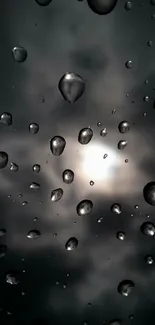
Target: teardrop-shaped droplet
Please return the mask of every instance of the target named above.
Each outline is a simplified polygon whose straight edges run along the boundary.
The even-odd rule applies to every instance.
[[[52,1],[53,0],[35,0],[37,3],[38,4],[41,6],[45,6],[49,5]]]
[[[10,164],[10,170],[14,172],[17,172],[18,170],[18,165],[16,163],[12,162]]]
[[[60,200],[62,198],[63,194],[63,190],[60,188],[56,189],[51,192],[51,200],[52,202],[56,202]]]
[[[4,236],[6,233],[6,229],[2,228],[0,230],[0,236]]]
[[[35,173],[39,173],[40,171],[40,165],[38,164],[34,164],[36,165],[33,165],[32,169]]]
[[[19,62],[24,62],[27,58],[27,52],[25,48],[19,46],[15,46],[12,50],[12,54],[15,61],[21,63]]]
[[[57,136],[53,137],[50,141],[50,148],[53,154],[53,155],[58,156],[60,156],[63,152],[66,145],[66,142],[64,138],[60,136]]]
[[[0,118],[0,122],[3,124],[7,125],[8,126],[12,125],[12,115],[9,113],[5,112],[1,114]]]
[[[93,202],[89,200],[84,200],[80,202],[77,206],[77,212],[79,216],[85,216],[89,214],[90,214],[90,213],[92,210],[93,206]]]
[[[19,283],[18,276],[17,274],[13,272],[14,273],[8,273],[6,276],[6,282],[9,284],[13,285],[17,285]]]
[[[146,184],[143,190],[143,193],[145,201],[149,204],[153,206],[155,206],[155,182],[150,182]]]
[[[71,184],[74,180],[74,172],[72,170],[68,169],[66,169],[63,173],[62,178],[63,176],[63,182],[67,184]]]
[[[128,62],[127,60],[125,64],[126,68],[131,69],[132,67],[132,60],[128,60]]]
[[[119,132],[125,134],[123,133],[127,133],[130,129],[130,126],[128,122],[127,121],[123,121],[119,123],[118,128]]]
[[[78,139],[79,143],[81,143],[83,145],[88,144],[91,140],[93,136],[93,132],[91,128],[83,128],[79,133]]]
[[[114,320],[110,321],[111,322],[107,324],[109,325],[121,325],[122,323],[122,321],[117,319],[118,320]]]
[[[67,250],[72,251],[70,250],[75,250],[76,249],[78,245],[78,240],[74,237],[72,237],[67,241],[65,246]]]
[[[30,133],[34,134],[38,133],[39,129],[39,125],[35,123],[31,123],[29,126],[29,129]]]
[[[117,239],[122,240],[126,239],[125,238],[125,233],[121,231],[118,231],[116,235]]]
[[[111,211],[117,214],[121,214],[122,210],[121,212],[121,205],[118,203],[116,203],[111,206]]]
[[[118,144],[118,148],[119,150],[123,150],[127,145],[127,141],[125,140],[120,140]]]
[[[153,236],[155,235],[155,225],[151,222],[144,222],[141,226],[141,228],[140,226],[141,231],[144,235]]]
[[[83,93],[85,89],[85,83],[83,79],[77,74],[70,72],[63,75],[59,82],[59,86],[58,86],[61,93],[65,100],[71,103],[73,103],[82,96]]]
[[[145,260],[146,264],[151,265],[154,263],[154,260],[152,256],[150,255],[149,255],[145,257]]]
[[[0,151],[0,169],[5,168],[8,162],[8,154],[6,152]]]
[[[5,257],[7,249],[7,246],[5,245],[0,245],[0,258]]]
[[[107,135],[107,129],[105,128],[103,128],[100,133],[101,136],[104,137]]]
[[[36,230],[32,230],[28,232],[27,237],[27,238],[31,239],[35,239],[39,237],[41,235],[40,231],[35,229]]]
[[[125,280],[121,282],[120,283],[118,286],[118,292],[122,295],[127,297],[132,291],[135,286],[133,281],[129,280]]]
[[[114,8],[116,5],[118,0],[87,0],[88,4],[92,11],[96,13],[96,14],[103,15],[109,14]]]
[[[40,188],[40,184],[36,183],[37,182],[33,182],[31,183],[30,184],[30,189],[37,190],[41,189]]]
[[[97,220],[98,223],[101,223],[103,221],[103,217],[99,217]]]
[[[131,1],[127,1],[125,4],[125,9],[128,10],[128,11],[132,9],[133,3]]]

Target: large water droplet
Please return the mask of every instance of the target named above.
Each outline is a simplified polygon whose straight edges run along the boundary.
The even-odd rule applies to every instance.
[[[40,171],[40,165],[38,164],[34,164],[36,165],[33,165],[32,169],[34,172],[39,173]]]
[[[35,123],[31,123],[29,126],[29,131],[33,134],[34,134],[38,133],[39,129],[39,125]]]
[[[58,86],[61,93],[65,100],[71,103],[74,103],[83,93],[85,89],[85,83],[83,79],[77,74],[70,72],[68,73],[67,73],[60,79],[59,84]]]
[[[11,171],[16,172],[18,171],[18,165],[16,163],[12,162],[9,164],[11,165],[10,168]]]
[[[18,46],[14,47],[12,50],[12,54],[15,61],[21,63],[19,62],[24,62],[27,58],[27,52],[25,48]]]
[[[8,162],[8,154],[6,152],[0,151],[0,169],[4,168],[4,166],[5,168]]]
[[[125,296],[129,296],[129,295],[132,291],[135,286],[133,282],[134,281],[129,280],[125,280],[121,282],[120,283],[118,286],[118,291],[121,295]]]
[[[36,230],[32,230],[28,232],[27,237],[27,238],[31,239],[35,239],[39,237],[41,235],[40,231],[35,229]]]
[[[118,128],[119,132],[124,134],[125,133],[129,131],[130,130],[130,126],[128,122],[127,121],[123,121],[119,123]]]
[[[4,236],[6,233],[6,229],[2,228],[0,230],[0,236]]]
[[[118,203],[116,203],[111,206],[111,211],[117,214],[121,214],[122,210],[121,212],[121,205]]]
[[[107,129],[105,128],[103,128],[100,133],[101,136],[104,137],[107,135]]]
[[[125,140],[120,140],[118,144],[118,148],[119,150],[123,150],[127,145],[127,141]]]
[[[19,282],[17,275],[18,274],[12,273],[8,273],[6,276],[6,282],[9,284],[13,285],[17,285]]]
[[[5,257],[7,249],[7,246],[5,245],[0,245],[0,258]]]
[[[125,233],[121,231],[118,231],[116,237],[118,238],[116,239],[123,240],[125,239]]]
[[[76,249],[78,245],[78,241],[75,237],[71,237],[66,243],[65,247],[67,248],[65,249],[72,251],[70,250],[75,250]]]
[[[73,182],[74,178],[74,172],[72,170],[68,169],[66,169],[63,173],[62,178],[63,176],[63,182],[67,184],[71,184]]]
[[[5,112],[1,114],[0,121],[1,123],[7,125],[8,126],[12,125],[12,115],[9,113]]]
[[[145,257],[145,260],[146,264],[151,265],[154,263],[154,260],[152,256],[149,255]]]
[[[113,10],[116,5],[118,0],[87,0],[88,4],[92,11],[100,15],[104,15],[108,14]]]
[[[122,321],[120,320],[113,320],[111,321],[110,321],[109,325],[121,325],[122,323]]]
[[[125,4],[125,9],[127,10],[131,10],[133,5],[131,1],[127,1]]]
[[[60,200],[62,198],[63,194],[63,190],[60,188],[56,189],[51,192],[51,200],[52,202],[56,202]]]
[[[84,200],[80,202],[77,206],[77,212],[79,216],[85,216],[87,215],[92,211],[93,205],[92,201],[88,200]]]
[[[37,3],[38,4],[41,6],[45,6],[49,5],[52,1],[53,0],[35,0]]]
[[[53,154],[53,155],[58,156],[60,156],[63,152],[66,145],[66,142],[64,138],[60,136],[57,136],[53,137],[50,141],[50,148]]]
[[[91,128],[84,128],[79,132],[78,141],[83,145],[88,144],[91,140],[93,136],[93,132]]]
[[[131,69],[132,67],[132,60],[128,60],[128,62],[127,60],[125,64],[126,68]]]
[[[33,182],[31,183],[30,184],[30,189],[37,190],[41,189],[40,188],[40,184],[36,183],[37,182]]]
[[[153,206],[155,206],[155,182],[150,182],[146,184],[143,190],[143,193],[145,201],[149,204]]]
[[[142,233],[145,235],[152,236],[155,234],[155,225],[151,222],[144,222],[141,226],[140,228]]]

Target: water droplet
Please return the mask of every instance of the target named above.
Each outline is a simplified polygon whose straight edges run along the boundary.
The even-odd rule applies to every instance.
[[[63,180],[63,182],[67,184],[71,184],[74,180],[74,172],[72,171],[73,170],[67,169],[63,172],[62,176]]]
[[[12,54],[15,61],[21,63],[19,62],[24,62],[27,58],[27,52],[25,48],[18,46],[14,47],[12,50]]]
[[[40,184],[36,183],[37,182],[33,182],[31,183],[30,184],[30,189],[37,190],[41,189],[40,188]]]
[[[107,129],[105,128],[103,128],[100,133],[101,136],[104,137],[107,135]]]
[[[129,280],[125,280],[121,282],[120,281],[120,285],[119,283],[117,290],[118,288],[118,292],[122,295],[127,297],[132,291],[135,286],[133,282],[134,281]]]
[[[34,172],[39,173],[40,171],[40,165],[38,164],[34,164],[36,165],[33,165],[32,169]]]
[[[57,233],[54,233],[53,237],[56,238],[57,237]]]
[[[146,184],[143,190],[143,193],[145,201],[149,204],[153,206],[155,206],[155,182],[150,182]]]
[[[11,165],[10,168],[11,171],[16,172],[18,171],[18,165],[15,163],[11,162],[10,165]]]
[[[128,163],[129,160],[127,159],[125,159],[125,163]]]
[[[103,159],[106,159],[108,156],[108,154],[104,154]]]
[[[148,255],[148,256],[145,257],[145,260],[146,264],[150,265],[154,263],[154,261],[153,257]]]
[[[98,127],[101,127],[102,125],[101,121],[100,123],[99,121],[97,124]]]
[[[92,11],[96,13],[96,14],[103,15],[109,14],[114,8],[116,5],[118,0],[96,0],[98,1],[94,0],[87,0],[88,4]]]
[[[80,202],[77,206],[77,212],[79,216],[85,216],[89,214],[90,214],[91,210],[92,212],[93,205],[92,201],[88,200],[84,200]]]
[[[0,236],[4,236],[6,233],[6,229],[2,228],[0,230]]]
[[[7,249],[7,246],[5,245],[0,245],[0,258],[5,257]]]
[[[127,1],[125,4],[125,9],[127,10],[131,10],[133,5],[131,1]]]
[[[149,222],[144,222],[141,226],[140,228],[142,233],[145,235],[152,236],[154,236],[155,232],[155,225],[153,223]]]
[[[88,144],[91,140],[93,136],[93,132],[91,128],[87,127],[89,128],[83,128],[79,133],[78,139],[79,143],[81,143],[83,145]]]
[[[52,202],[56,202],[60,200],[62,198],[63,194],[63,190],[60,188],[56,189],[51,192],[51,200]]]
[[[122,210],[121,212],[121,205],[117,203],[113,204],[111,207],[111,211],[117,214],[121,214]]]
[[[4,166],[5,168],[8,162],[8,154],[6,152],[0,151],[0,169],[4,168]]]
[[[129,319],[132,320],[134,319],[134,316],[133,315],[129,315]]]
[[[34,220],[34,222],[38,221],[38,217],[35,217]]]
[[[29,203],[27,201],[23,201],[22,204],[24,206],[25,206]]]
[[[17,285],[19,282],[18,277],[17,279],[17,274],[13,273],[8,273],[6,276],[6,282],[9,284],[13,285]]]
[[[135,209],[139,209],[139,206],[137,205],[134,206]]]
[[[144,118],[147,114],[145,111],[143,114]]]
[[[67,250],[75,250],[76,249],[78,245],[78,240],[74,237],[72,237],[67,241],[65,246]]]
[[[89,186],[93,186],[94,185],[94,181],[91,180],[89,184],[91,185]]]
[[[38,133],[39,129],[39,125],[35,123],[31,123],[29,126],[29,131],[33,134],[34,134]]]
[[[116,113],[116,109],[113,109],[112,112],[112,114],[115,114]]]
[[[103,221],[103,217],[101,217],[97,219],[97,222],[100,223]]]
[[[24,292],[21,293],[23,297],[24,296],[27,294]]]
[[[12,115],[9,113],[5,112],[1,114],[0,121],[1,123],[7,125],[8,126],[12,125]]]
[[[147,42],[147,46],[152,47],[153,46],[153,42],[151,40]]]
[[[61,93],[65,100],[71,103],[73,103],[81,97],[85,89],[85,83],[83,79],[77,74],[70,72],[71,73],[67,73],[60,79],[59,84],[58,86]]]
[[[60,156],[63,152],[66,145],[66,142],[64,138],[60,136],[57,136],[53,137],[50,141],[50,148],[53,154],[53,155],[58,156]]]
[[[39,237],[41,234],[39,230],[32,230],[28,232],[27,237],[27,238],[31,239],[35,239]]]
[[[149,102],[149,96],[144,96],[143,99],[144,102]]]
[[[131,69],[132,67],[132,60],[128,60],[128,62],[127,60],[125,64],[126,68]]]
[[[125,140],[120,140],[118,144],[118,148],[119,150],[123,150],[127,145],[127,141]]]
[[[67,285],[65,284],[63,284],[63,288],[66,289],[67,287]]]
[[[121,325],[122,323],[122,321],[120,320],[113,320],[111,321],[110,321],[109,325]]]
[[[35,0],[37,4],[41,6],[45,6],[49,5],[52,1],[53,0]]]
[[[122,240],[122,242],[125,238],[125,233],[121,231],[118,231],[116,235],[117,239]]]
[[[127,121],[123,121],[119,123],[118,128],[119,132],[125,134],[123,133],[127,133],[130,129],[130,126],[128,122]]]

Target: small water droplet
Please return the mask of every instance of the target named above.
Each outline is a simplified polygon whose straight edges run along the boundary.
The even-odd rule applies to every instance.
[[[119,132],[125,134],[123,133],[127,133],[130,129],[130,126],[128,122],[127,121],[123,121],[119,123],[118,128]]]
[[[45,98],[42,96],[40,96],[40,100],[42,104],[43,103],[45,102]]]
[[[85,216],[91,213],[93,206],[93,205],[92,201],[88,200],[84,200],[80,202],[77,206],[77,212],[79,216]]]
[[[29,126],[29,129],[30,133],[34,134],[38,133],[39,129],[39,125],[35,123],[31,123]]]
[[[145,235],[152,236],[154,236],[155,232],[155,225],[151,222],[144,222],[141,226],[140,228],[142,233]]]
[[[143,114],[144,118],[147,114],[145,111]]]
[[[149,96],[144,96],[143,99],[144,102],[149,102]]]
[[[134,316],[133,315],[129,315],[129,319],[132,321],[134,318]]]
[[[29,203],[27,201],[23,201],[22,204],[24,206],[25,206]]]
[[[102,125],[101,121],[100,123],[99,121],[97,124],[98,127],[101,127]]]
[[[76,249],[78,245],[78,240],[74,237],[72,237],[67,241],[65,246],[67,250],[75,250]]]
[[[12,115],[9,113],[5,112],[1,114],[0,118],[0,122],[5,125],[9,126],[12,125]]]
[[[139,209],[139,206],[137,205],[134,206],[135,209]]]
[[[0,151],[0,169],[5,168],[8,162],[8,154],[6,152]]]
[[[35,217],[34,220],[34,222],[38,221],[38,217]]]
[[[149,204],[153,206],[155,206],[155,182],[150,182],[146,184],[143,190],[143,194],[145,201]]]
[[[56,189],[51,192],[51,200],[52,202],[56,202],[60,200],[62,198],[63,194],[63,190],[60,188]]]
[[[89,186],[93,186],[94,185],[94,181],[91,180],[89,184],[91,185]]]
[[[107,325],[121,325],[122,323],[122,321],[120,320],[114,320],[110,321],[111,322]]]
[[[35,229],[36,230],[33,230],[29,231],[26,237],[30,239],[34,239],[38,238],[41,234],[40,231]]]
[[[72,171],[73,170],[67,169],[63,172],[62,176],[63,180],[63,182],[67,184],[71,184],[74,180],[74,172]]]
[[[63,284],[63,288],[66,289],[67,287],[67,285],[65,284]]]
[[[99,217],[97,220],[98,223],[101,223],[103,221],[103,217]]]
[[[133,3],[131,1],[127,1],[125,4],[125,9],[128,11],[132,9]]]
[[[125,238],[125,233],[121,231],[118,231],[116,235],[117,239],[122,240],[122,242]]]
[[[79,133],[78,139],[79,143],[81,143],[83,145],[88,144],[91,140],[93,136],[93,132],[91,128],[87,127],[89,128],[83,128]]]
[[[24,292],[21,293],[23,297],[24,296],[27,294]]]
[[[0,258],[5,257],[7,249],[7,246],[5,245],[0,245]]]
[[[126,68],[131,69],[132,67],[132,60],[128,60],[128,62],[127,60],[125,64]]]
[[[148,214],[146,214],[146,217],[149,218],[151,216]]]
[[[117,3],[118,0],[97,0],[99,1],[93,0],[87,0],[89,6],[91,10],[97,14],[101,15],[105,15],[110,13],[115,7]]]
[[[153,45],[153,42],[151,40],[147,42],[147,46],[150,47],[154,46]]]
[[[8,273],[6,276],[6,282],[9,284],[13,285],[17,285],[19,282],[17,275],[18,274],[12,273]]]
[[[69,277],[70,275],[70,273],[67,273],[66,276]]]
[[[57,237],[57,233],[54,233],[53,237],[56,238]]]
[[[129,160],[127,159],[125,159],[125,163],[128,163]]]
[[[152,256],[149,255],[145,257],[145,260],[146,264],[151,265],[154,263],[154,260]]]
[[[121,205],[118,203],[116,203],[111,206],[111,211],[117,214],[121,214],[122,210],[121,212]]]
[[[85,83],[84,81],[79,75],[72,72],[68,72],[70,73],[67,73],[60,79],[59,84],[58,86],[61,93],[65,100],[71,103],[73,103],[81,97],[85,89]]]
[[[53,155],[58,156],[60,156],[63,152],[66,145],[66,142],[64,138],[60,136],[57,136],[53,137],[50,141],[50,148],[53,154]]]
[[[12,54],[15,61],[21,63],[19,62],[24,62],[27,58],[27,52],[25,48],[19,46],[15,46],[12,50]]]
[[[30,189],[37,190],[41,189],[40,188],[40,184],[36,183],[37,182],[33,182],[31,183],[30,184]]]
[[[107,135],[107,129],[105,128],[103,128],[100,133],[101,136],[104,137]]]
[[[120,285],[119,283],[117,290],[118,288],[118,292],[122,295],[127,297],[132,291],[135,286],[133,282],[134,281],[129,280],[125,280],[121,282],[120,281]]]
[[[4,236],[6,233],[6,229],[2,228],[0,230],[0,236]]]
[[[120,140],[118,144],[118,148],[119,150],[123,150],[127,145],[127,141],[125,140]]]
[[[34,164],[36,165],[33,165],[32,169],[34,172],[39,173],[40,171],[40,165],[38,164]]]
[[[10,165],[10,170],[14,172],[17,172],[19,167],[18,166],[16,163],[12,162],[10,163],[11,167]]]
[[[103,159],[106,159],[108,156],[108,154],[104,154]]]
[[[22,196],[21,192],[18,196],[20,199]]]
[[[112,114],[115,114],[116,113],[116,109],[113,109],[112,112]]]

